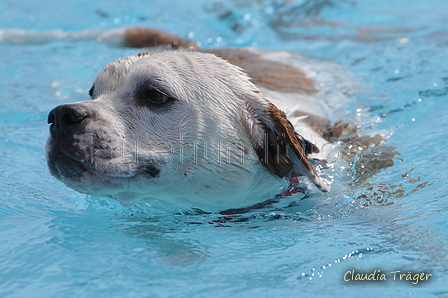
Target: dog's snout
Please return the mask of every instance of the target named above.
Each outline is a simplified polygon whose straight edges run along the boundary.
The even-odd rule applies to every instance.
[[[55,108],[49,113],[48,120],[48,124],[54,124],[55,122],[59,122],[64,125],[69,125],[78,123],[88,117],[88,113],[85,108],[79,105],[73,105],[67,104],[69,105],[62,105]]]
[[[65,104],[67,105],[62,105],[55,108],[49,113],[48,118],[48,124],[51,124],[50,129],[52,136],[56,136],[58,134],[62,132],[66,132],[75,126],[81,123],[82,121],[90,116],[88,110],[83,106],[79,104]]]

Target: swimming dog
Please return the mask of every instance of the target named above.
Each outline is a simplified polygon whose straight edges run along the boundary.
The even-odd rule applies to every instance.
[[[320,115],[324,108],[314,95],[319,92],[315,83],[295,61],[301,55],[287,52],[281,53],[282,60],[276,60],[270,52],[241,48],[199,50],[177,37],[169,34],[163,39],[159,37],[164,32],[136,29],[121,32],[124,45],[134,40],[133,46],[142,46],[142,32],[156,32],[156,40],[175,48],[182,45],[185,49],[143,53],[127,57],[110,64],[97,74],[89,93],[91,100],[61,105],[49,112],[50,135],[45,149],[50,173],[68,186],[82,193],[113,198],[125,205],[144,203],[158,209],[170,212],[187,212],[192,209],[213,212],[250,206],[274,196],[294,177],[304,176],[321,191],[328,192],[329,188],[316,171],[310,156],[325,159],[327,153],[322,151],[328,142],[322,135],[330,122]],[[158,45],[152,37],[146,43]],[[282,111],[292,107],[287,114]]]

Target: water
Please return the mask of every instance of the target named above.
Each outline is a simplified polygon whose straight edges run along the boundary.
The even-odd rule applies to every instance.
[[[375,175],[349,185],[358,176],[337,167],[333,173],[340,183],[328,196],[311,191],[308,198],[297,201],[292,197],[279,204],[240,217],[228,218],[217,215],[183,215],[147,216],[136,210],[125,209],[112,201],[87,198],[65,187],[49,175],[44,155],[44,146],[48,132],[46,117],[49,110],[58,104],[86,99],[93,76],[103,65],[137,51],[132,49],[115,48],[92,41],[57,40],[52,42],[0,43],[1,76],[0,113],[0,297],[293,297],[307,296],[316,297],[376,297],[382,294],[391,297],[445,297],[448,293],[447,225],[448,205],[447,201],[448,104],[448,5],[445,0],[387,1],[205,1],[135,1],[131,3],[104,1],[41,1],[35,3],[21,0],[0,2],[0,29],[17,28],[41,32],[59,29],[64,32],[109,29],[133,25],[158,27],[201,42],[202,47],[245,46],[296,51],[316,59],[333,60],[344,66],[363,87],[349,91],[351,103],[336,114],[357,125],[364,134],[381,134],[387,137],[387,147],[393,147],[401,154],[395,156],[393,166],[382,169]],[[346,282],[343,275],[350,270],[367,273],[380,270],[387,275],[387,281]],[[394,281],[391,271],[429,272],[433,276],[426,282]]]

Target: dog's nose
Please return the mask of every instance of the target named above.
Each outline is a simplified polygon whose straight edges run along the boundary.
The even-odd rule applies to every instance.
[[[61,133],[67,133],[73,128],[79,124],[85,119],[89,117],[89,113],[85,107],[79,104],[67,104],[65,105],[61,105],[55,108],[49,113],[48,118],[48,124],[50,124],[50,132],[53,138],[54,137]]]

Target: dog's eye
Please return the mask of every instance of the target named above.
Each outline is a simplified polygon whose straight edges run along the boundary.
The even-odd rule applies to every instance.
[[[94,89],[94,85],[93,84],[88,93],[91,98],[93,98]]]
[[[151,102],[157,104],[161,104],[166,102],[169,98],[169,97],[162,93],[157,90],[153,89],[154,90],[148,90],[147,93],[147,99]]]
[[[143,83],[136,86],[134,93],[134,97],[138,104],[149,106],[152,106],[152,108],[159,108],[164,107],[170,102],[172,102],[172,97],[166,94],[166,92],[162,91],[158,88],[154,87],[150,84],[146,83]]]

